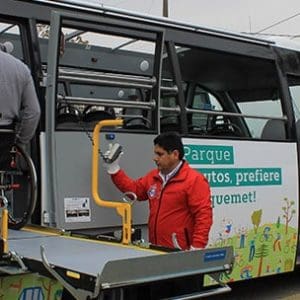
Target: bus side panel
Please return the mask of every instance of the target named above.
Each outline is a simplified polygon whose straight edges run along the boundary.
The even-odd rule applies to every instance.
[[[227,281],[235,281],[292,271],[295,264],[298,233],[298,168],[296,144],[293,143],[211,140],[185,139],[185,155],[190,164],[205,175],[209,181],[212,189],[212,201],[214,216],[213,226],[210,234],[209,247],[234,246],[235,262],[233,272],[223,279]]]
[[[56,227],[69,230],[74,229],[110,227],[121,225],[121,219],[114,209],[97,206],[93,199],[91,191],[92,157],[92,143],[85,132],[55,132],[55,152],[57,164],[56,173],[57,198],[54,203],[55,209]],[[100,148],[103,153],[107,150],[109,144],[117,142],[123,146],[123,153],[120,164],[133,179],[143,175],[155,166],[151,159],[153,150],[153,140],[154,136],[148,135],[117,133],[108,132],[100,135]],[[113,184],[104,167],[103,161],[99,154],[99,188],[98,193],[102,199],[112,201],[122,201],[123,196]],[[136,202],[133,206],[133,224],[147,224],[148,206],[147,202]],[[47,222],[47,213],[51,213],[49,210],[49,200],[43,199],[44,206],[41,211],[44,211],[43,220]],[[111,136],[115,139],[110,140]]]

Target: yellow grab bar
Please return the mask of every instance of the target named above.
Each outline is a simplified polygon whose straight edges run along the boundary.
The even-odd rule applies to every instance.
[[[1,237],[3,241],[3,246],[4,244],[3,251],[4,253],[8,253],[8,212],[7,208],[3,208],[2,210],[2,214],[1,218],[2,220],[1,233]]]
[[[93,137],[92,160],[92,194],[95,201],[97,205],[105,207],[115,208],[117,212],[122,218],[122,244],[131,244],[131,223],[132,219],[131,206],[129,203],[119,202],[106,200],[102,200],[98,192],[98,186],[99,178],[98,174],[99,166],[98,168],[99,162],[99,152],[98,150],[100,146],[99,137],[100,130],[104,127],[119,126],[123,125],[123,120],[119,119],[115,120],[104,120],[97,123],[93,131]]]
[[[4,207],[3,209],[2,207],[1,218],[1,237],[3,241],[3,246],[4,244],[3,251],[4,253],[8,253],[8,211],[6,207]]]

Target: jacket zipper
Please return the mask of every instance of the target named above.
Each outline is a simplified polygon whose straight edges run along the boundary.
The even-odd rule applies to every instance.
[[[178,174],[184,164],[185,163],[183,163],[178,170],[174,175],[164,186],[161,191],[161,193],[159,199],[159,205],[156,216],[155,220],[154,229],[154,236],[155,244],[157,244],[157,225],[158,217],[161,205],[161,202],[162,196],[166,186],[171,182],[172,182],[174,177]]]
[[[157,244],[157,225],[159,213],[161,205],[161,201],[163,193],[164,190],[166,185],[162,188],[159,199],[159,204],[156,215],[155,219],[154,228],[154,236],[155,244]]]

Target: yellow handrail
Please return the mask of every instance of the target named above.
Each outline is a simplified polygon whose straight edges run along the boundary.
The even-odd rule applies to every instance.
[[[4,207],[3,209],[2,207],[1,218],[1,237],[3,241],[3,251],[4,253],[8,253],[8,211],[6,207]]]
[[[100,131],[103,127],[120,126],[123,124],[123,120],[118,119],[116,120],[104,120],[97,123],[93,131],[93,137],[92,160],[92,194],[95,201],[97,205],[105,207],[115,208],[117,212],[122,218],[122,244],[131,244],[131,221],[132,219],[131,206],[129,203],[119,202],[106,200],[102,200],[98,192],[98,188],[99,178],[98,174],[99,166],[98,168],[99,162],[99,152],[98,150],[100,145],[99,136]]]

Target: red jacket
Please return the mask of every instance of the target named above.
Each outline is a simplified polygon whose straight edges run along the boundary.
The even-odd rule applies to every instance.
[[[196,248],[202,248],[206,246],[211,225],[212,225],[212,210],[209,184],[203,175],[190,167],[188,163],[184,162],[177,173],[170,179],[164,187],[162,180],[157,169],[151,171],[143,177],[136,180],[129,178],[122,169],[111,177],[116,186],[123,192],[131,191],[135,193],[139,200],[149,200],[150,213],[148,222],[149,238],[149,242],[153,244],[173,248],[172,234],[176,233],[177,240],[180,247],[184,250],[189,249],[191,245]]]

